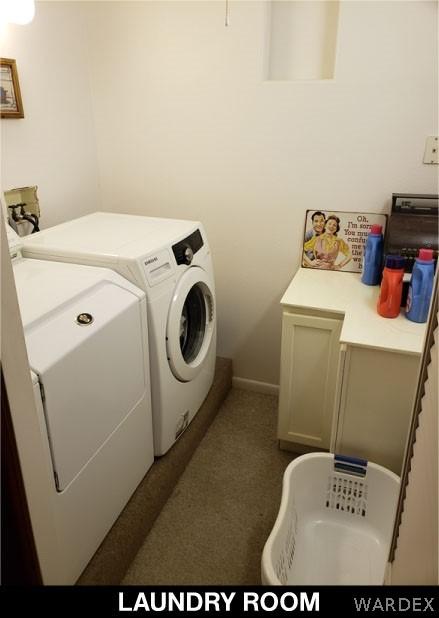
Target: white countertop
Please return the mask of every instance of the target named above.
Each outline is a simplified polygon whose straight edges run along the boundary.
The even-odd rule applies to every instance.
[[[281,300],[281,305],[293,308],[309,309],[344,315],[343,325],[340,338],[341,343],[411,354],[421,354],[426,330],[426,324],[418,324],[407,319],[402,309],[398,318],[391,319],[382,317],[376,312],[376,307],[380,286],[368,286],[361,283],[360,275],[355,273],[336,272],[299,268]]]

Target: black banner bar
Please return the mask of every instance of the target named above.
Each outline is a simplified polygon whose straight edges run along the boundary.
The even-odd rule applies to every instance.
[[[432,586],[411,586],[399,587],[391,586],[255,587],[190,587],[141,587],[135,586],[85,587],[14,587],[2,586],[3,607],[16,608],[21,614],[51,616],[81,615],[92,614],[105,617],[119,616],[123,617],[171,614],[223,616],[227,615],[252,616],[267,614],[274,616],[303,615],[308,614],[357,616],[390,614],[401,616],[437,615],[439,610],[439,588]]]

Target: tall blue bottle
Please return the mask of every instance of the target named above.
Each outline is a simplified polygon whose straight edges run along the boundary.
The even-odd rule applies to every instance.
[[[408,292],[406,310],[406,317],[412,321],[422,323],[427,321],[430,300],[432,292],[434,275],[434,268],[433,251],[429,249],[420,249],[414,265]]]
[[[363,263],[363,270],[361,280],[365,285],[376,285],[380,284],[382,269],[383,245],[382,226],[377,224],[371,226],[371,230],[367,239],[364,252]]]

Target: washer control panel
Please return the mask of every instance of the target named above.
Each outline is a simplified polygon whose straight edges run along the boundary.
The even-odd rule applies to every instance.
[[[198,228],[190,235],[172,246],[172,248],[177,265],[183,264],[187,265],[191,264],[194,255],[204,244],[200,230]]]

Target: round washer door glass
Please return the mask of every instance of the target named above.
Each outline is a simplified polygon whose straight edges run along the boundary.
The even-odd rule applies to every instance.
[[[186,363],[190,363],[196,359],[203,344],[206,328],[206,303],[203,288],[199,285],[195,283],[190,290],[184,303],[182,313],[180,320],[180,346],[183,357]]]
[[[182,381],[191,381],[201,370],[205,359],[208,353],[214,332],[215,321],[214,310],[214,296],[211,288],[211,284],[204,270],[199,267],[192,267],[184,274],[177,285],[172,301],[168,317],[167,332],[167,351],[171,369],[176,378]]]

